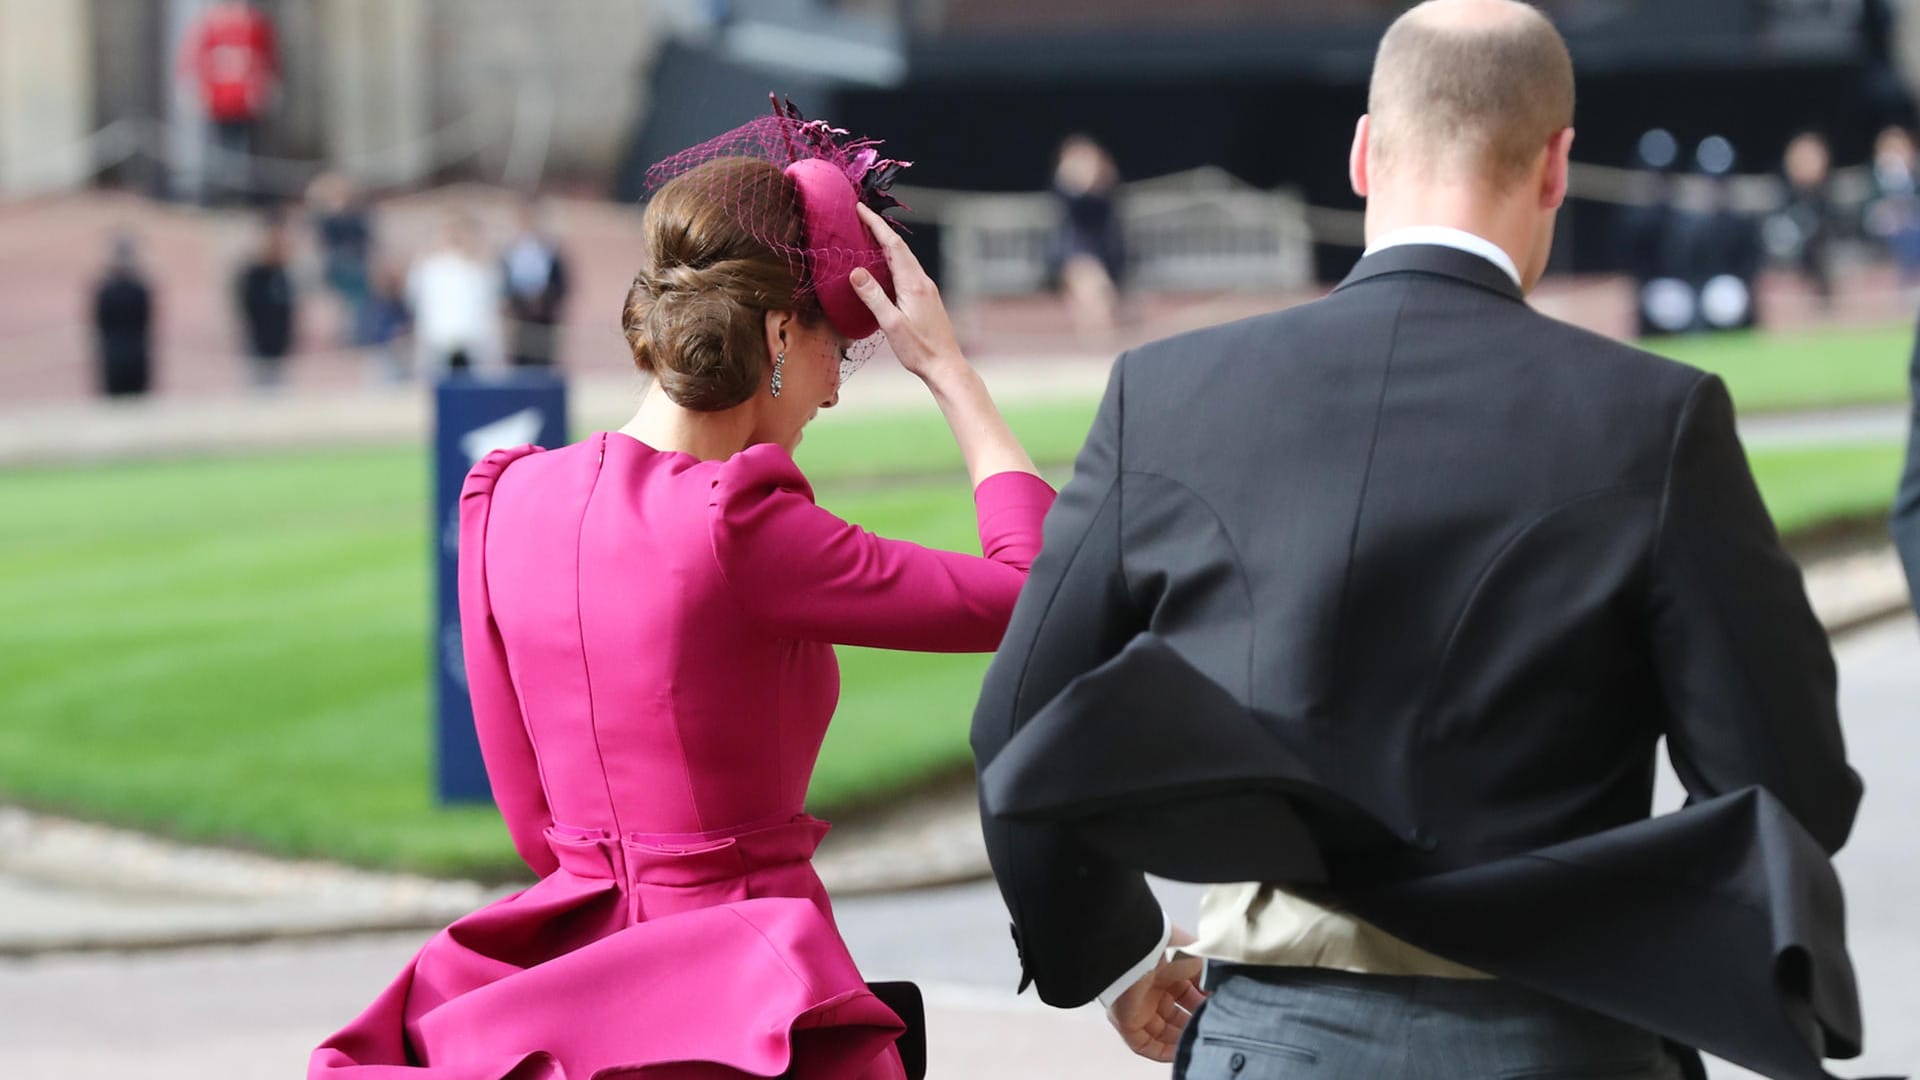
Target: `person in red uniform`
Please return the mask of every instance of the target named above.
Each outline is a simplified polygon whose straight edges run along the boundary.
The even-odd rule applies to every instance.
[[[272,20],[248,0],[222,0],[207,9],[188,30],[180,68],[184,76],[193,79],[215,134],[214,154],[209,169],[216,191],[242,198],[251,191],[251,160],[254,129],[277,93],[279,79],[277,40]]]

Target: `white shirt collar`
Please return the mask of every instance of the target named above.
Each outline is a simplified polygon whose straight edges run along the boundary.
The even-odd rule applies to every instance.
[[[1368,246],[1364,254],[1369,256],[1392,247],[1418,244],[1444,246],[1477,255],[1491,262],[1512,279],[1517,286],[1524,288],[1518,268],[1509,254],[1493,242],[1470,232],[1445,226],[1412,226],[1395,230]]]

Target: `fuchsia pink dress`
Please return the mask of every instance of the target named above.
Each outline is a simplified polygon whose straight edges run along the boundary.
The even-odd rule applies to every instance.
[[[989,651],[997,646],[1040,540],[1053,489],[1029,474],[994,475],[975,491],[984,559],[878,538],[817,507],[807,481],[783,449],[763,444],[718,463],[654,449],[616,433],[547,453],[528,447],[492,453],[471,471],[461,497],[459,582],[464,644],[474,714],[494,794],[516,847],[540,881],[453,924],[429,941],[399,978],[361,1015],[312,1054],[308,1077],[563,1080],[618,1076],[689,1080],[744,1076],[897,1077],[899,1019],[869,992],[836,931],[827,897],[808,860],[828,826],[803,812],[804,795],[839,689],[834,643],[927,651]]]

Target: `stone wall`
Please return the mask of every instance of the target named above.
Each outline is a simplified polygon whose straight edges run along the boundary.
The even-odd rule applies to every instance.
[[[471,116],[484,138],[469,167],[484,177],[523,184],[544,175],[609,176],[634,128],[642,103],[642,67],[658,49],[660,29],[647,0],[552,0],[536,4],[518,0],[431,0],[427,53],[433,66],[431,112],[437,129]]]
[[[256,151],[283,162],[263,169],[263,178],[295,191],[300,177],[326,164],[377,185],[404,185],[462,176],[526,186],[566,179],[603,180],[611,175],[640,115],[644,70],[665,34],[655,0],[257,0],[276,22],[281,45],[282,94],[256,135]],[[198,169],[206,136],[192,94],[173,72],[180,32],[207,0],[0,0],[0,194],[80,187],[95,174],[88,135],[123,118],[189,174]]]
[[[91,13],[87,0],[0,0],[0,194],[15,196],[68,188],[86,181],[92,170],[88,136],[93,129],[93,107]]]

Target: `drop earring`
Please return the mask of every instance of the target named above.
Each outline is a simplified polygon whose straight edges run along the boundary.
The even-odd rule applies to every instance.
[[[783,369],[785,357],[784,350],[776,355],[771,381],[771,393],[773,397],[777,398],[781,395],[783,382]]]

